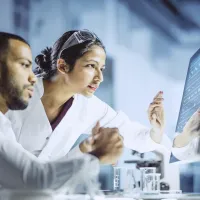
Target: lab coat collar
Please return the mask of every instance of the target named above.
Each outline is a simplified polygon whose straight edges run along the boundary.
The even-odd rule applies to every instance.
[[[26,130],[30,130],[30,129],[34,130],[35,134],[41,134],[39,133],[46,135],[51,132],[48,142],[42,150],[38,157],[42,159],[43,160],[48,160],[53,157],[56,158],[58,154],[59,155],[62,154],[63,155],[66,151],[65,156],[68,151],[69,151],[71,147],[75,142],[79,136],[80,135],[75,135],[70,137],[71,138],[73,139],[69,140],[69,137],[71,134],[75,134],[73,130],[78,124],[74,124],[71,119],[73,119],[75,114],[79,119],[81,122],[84,118],[84,116],[79,114],[77,107],[78,109],[77,101],[79,97],[79,95],[74,95],[73,97],[74,99],[72,104],[68,111],[65,115],[61,121],[57,126],[53,132],[51,126],[51,125],[47,117],[42,103],[40,99],[42,96],[44,92],[44,88],[42,79],[39,79],[37,83],[35,93],[28,107],[28,109],[26,113],[26,117],[24,119],[25,121],[21,131]],[[23,135],[28,131],[24,131],[24,134],[19,137],[19,141],[23,142],[24,141],[29,138],[29,134],[25,135]],[[31,125],[33,120],[35,121],[34,124],[38,124],[38,126],[33,126]],[[66,148],[62,149],[61,150],[60,145],[62,146],[66,146]],[[40,113],[40,117],[39,118],[38,113]],[[65,125],[67,121],[69,124]],[[41,137],[45,137],[43,136],[41,135]],[[23,141],[20,140],[22,139]],[[63,151],[65,152],[60,152]]]
[[[11,125],[11,123],[8,118],[7,118],[5,114],[3,114],[0,110],[0,124],[2,125],[3,124],[7,124]]]
[[[46,145],[42,150],[39,156],[42,160],[48,160],[53,158],[55,159],[59,157],[61,156],[59,155],[66,155],[70,150],[70,149],[73,145],[79,136],[79,135],[76,134],[77,126],[79,126],[79,124],[75,124],[75,121],[70,119],[77,118],[75,115],[80,118],[83,117],[79,115],[80,113],[78,112],[76,103],[77,101],[77,97],[75,97],[75,98],[72,105],[64,117],[52,133],[47,144]],[[50,125],[50,124],[47,117],[45,119],[44,124],[48,124],[49,127]],[[62,146],[65,148],[60,148]],[[67,122],[68,124],[65,123]]]
[[[0,121],[1,133],[5,134],[6,137],[12,140],[16,140],[16,138],[14,134],[12,129],[10,120],[1,112],[0,113]]]

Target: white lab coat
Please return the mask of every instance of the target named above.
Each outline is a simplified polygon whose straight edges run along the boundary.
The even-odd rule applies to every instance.
[[[118,127],[121,135],[124,137],[124,143],[126,147],[141,152],[146,152],[154,150],[161,147],[161,145],[156,143],[151,139],[149,129],[137,122],[131,121],[129,119],[123,112],[116,112],[109,106],[95,96],[88,98],[78,94],[74,96],[74,100],[72,105],[62,120],[53,132],[47,117],[42,103],[40,99],[44,91],[42,79],[39,79],[33,96],[27,109],[23,111],[9,111],[7,115],[11,121],[17,140],[24,148],[33,153],[41,151],[38,156],[41,160],[58,159],[67,155],[73,145],[81,134],[86,133],[90,134],[97,121],[100,120],[100,125],[106,127]],[[171,143],[166,135],[164,135],[162,143],[169,148],[171,148]],[[71,151],[71,156],[75,156],[81,154],[79,147],[77,147]],[[49,138],[48,142],[45,138]]]
[[[0,112],[0,184],[3,188],[18,189],[28,188],[31,189],[60,189],[63,187],[64,191],[71,190],[73,186],[75,187],[80,184],[85,182],[85,173],[87,173],[87,180],[93,180],[93,178],[97,176],[99,169],[99,164],[96,158],[86,155],[75,159],[71,159],[63,158],[62,160],[51,162],[44,162],[40,160],[32,154],[24,149],[16,140],[15,135],[13,132],[10,121]]]

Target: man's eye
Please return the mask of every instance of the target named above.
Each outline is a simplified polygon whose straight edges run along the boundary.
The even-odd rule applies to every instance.
[[[104,71],[105,69],[106,68],[101,68],[101,71]]]
[[[27,68],[31,65],[25,63],[21,63],[22,66]]]

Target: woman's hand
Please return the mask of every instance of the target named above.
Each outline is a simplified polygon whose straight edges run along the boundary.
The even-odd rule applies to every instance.
[[[156,143],[160,143],[162,139],[163,131],[164,133],[165,119],[164,113],[163,100],[163,93],[161,90],[154,98],[152,103],[149,105],[148,112],[148,116],[150,123],[152,126],[151,133],[150,131],[151,137]]]

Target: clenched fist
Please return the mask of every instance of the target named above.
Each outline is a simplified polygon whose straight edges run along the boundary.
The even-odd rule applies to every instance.
[[[123,140],[119,133],[119,130],[116,128],[103,128],[99,126],[99,122],[98,122],[92,131],[92,136],[80,144],[80,149],[85,153],[89,153],[95,156],[99,159],[102,164],[113,164],[117,162],[123,151]]]

